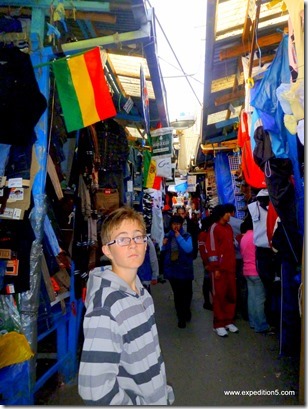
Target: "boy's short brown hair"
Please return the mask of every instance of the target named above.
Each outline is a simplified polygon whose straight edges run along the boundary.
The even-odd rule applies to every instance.
[[[135,221],[140,224],[141,229],[143,234],[146,234],[146,228],[143,216],[139,213],[133,209],[127,206],[123,206],[109,214],[102,224],[101,235],[102,244],[104,245],[110,241],[113,230],[119,227],[121,223],[125,220]]]

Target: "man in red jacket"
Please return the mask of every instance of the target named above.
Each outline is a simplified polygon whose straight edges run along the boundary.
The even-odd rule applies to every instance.
[[[213,293],[213,328],[219,337],[228,337],[228,331],[235,333],[239,332],[238,328],[234,325],[234,321],[236,305],[236,261],[234,244],[233,239],[233,230],[229,223],[230,217],[230,210],[224,205],[217,205],[213,210],[212,216],[214,221],[210,229],[206,242],[206,248],[208,252],[208,269],[211,273],[212,277]]]

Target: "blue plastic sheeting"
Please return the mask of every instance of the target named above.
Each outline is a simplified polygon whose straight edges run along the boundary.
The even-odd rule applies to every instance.
[[[58,256],[61,251],[58,241],[50,221],[47,215],[46,214],[44,221],[44,231],[46,235],[51,248],[54,256]]]
[[[175,191],[180,193],[184,193],[186,192],[188,187],[188,183],[186,181],[183,183],[181,183],[177,185],[175,185]]]
[[[214,161],[215,175],[217,192],[218,196],[218,200],[220,204],[231,203],[235,205],[235,200],[233,187],[232,180],[229,163],[228,156],[225,152],[218,152]]]
[[[33,399],[31,394],[30,381],[30,368],[29,361],[24,361],[24,362],[4,367],[0,369],[0,396],[1,394],[0,403],[2,405],[29,405],[33,404]]]
[[[265,73],[263,78],[254,97],[251,100],[251,106],[255,107],[258,110],[263,123],[264,129],[279,134],[281,130],[280,116],[277,108],[279,102],[276,94],[276,90],[280,85],[282,83],[289,83],[291,79],[290,69],[289,69],[288,46],[288,37],[286,34],[280,43],[275,57],[271,65]]]

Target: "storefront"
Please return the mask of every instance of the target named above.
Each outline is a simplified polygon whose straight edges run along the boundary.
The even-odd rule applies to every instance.
[[[168,116],[154,42],[155,32],[152,10],[146,10],[142,1],[136,1],[134,5],[122,8],[117,4],[80,2],[77,9],[71,4],[60,2],[49,8],[44,4],[19,10],[18,3],[9,5],[15,9],[14,17],[5,15],[0,19],[4,33],[1,37],[1,117],[2,127],[0,132],[1,176],[0,252],[1,256],[1,315],[0,328],[2,335],[0,379],[1,404],[35,404],[35,394],[57,372],[65,384],[77,375],[85,290],[89,270],[101,262],[100,226],[107,214],[113,209],[123,205],[129,205],[144,213],[150,227],[153,198],[147,199],[144,171],[145,156],[150,163],[152,148],[147,141],[154,128],[168,128]],[[121,83],[126,74],[132,83],[130,94]],[[141,137],[135,139],[127,129],[133,125]],[[92,38],[86,34],[86,25],[90,29],[98,34]],[[171,138],[168,142],[168,158],[171,162]],[[160,218],[161,208],[158,201],[155,217]],[[22,51],[22,43],[26,43],[29,47]],[[92,98],[91,105],[87,106],[89,94]],[[107,35],[111,28],[115,31],[112,35]]]

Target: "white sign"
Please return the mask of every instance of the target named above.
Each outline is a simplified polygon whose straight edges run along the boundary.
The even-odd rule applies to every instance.
[[[172,176],[171,158],[169,157],[165,157],[167,158],[155,158],[156,164],[156,175],[159,176],[167,178],[171,178]]]

